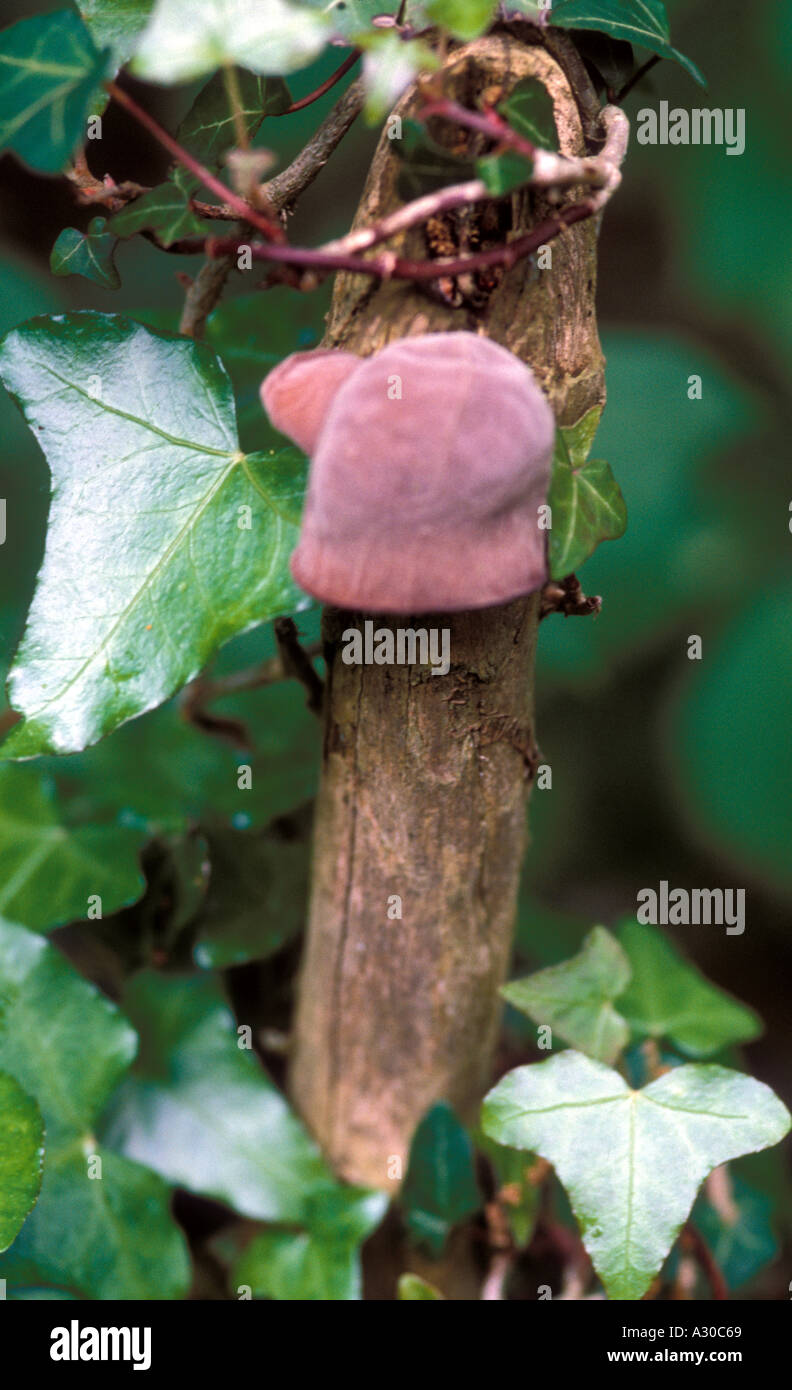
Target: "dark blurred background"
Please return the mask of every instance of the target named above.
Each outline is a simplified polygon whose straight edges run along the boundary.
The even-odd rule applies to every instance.
[[[745,888],[747,929],[741,937],[714,926],[671,928],[668,933],[711,979],[753,1006],[765,1021],[765,1035],[743,1051],[742,1063],[792,1103],[789,1065],[792,944],[788,925],[792,883],[792,742],[789,735],[792,652],[790,398],[786,389],[792,352],[792,189],[786,104],[792,55],[792,8],[773,0],[746,5],[735,0],[669,0],[673,42],[701,66],[710,84],[705,94],[675,64],[661,63],[625,102],[629,116],[664,99],[673,105],[746,109],[746,150],[737,158],[721,147],[631,145],[622,188],[607,210],[601,234],[598,303],[610,398],[593,452],[609,461],[626,497],[629,521],[625,538],[603,545],[579,573],[585,590],[604,599],[598,619],[549,619],[541,626],[537,722],[543,759],[552,766],[552,791],[534,791],[531,815],[533,844],[526,867],[518,946],[525,967],[549,964],[570,954],[591,922],[615,923],[635,911],[637,891],[666,879],[672,886]],[[38,178],[7,155],[0,160],[0,331],[36,313],[86,307],[141,314],[151,306],[158,322],[176,324],[183,295],[177,273],[194,273],[195,263],[138,241],[120,247],[121,291],[105,292],[78,278],[54,279],[48,253],[64,225],[86,227],[92,211],[77,207],[66,180]],[[8,499],[9,535],[0,552],[0,649],[6,667],[22,627],[43,545],[48,495],[47,468],[13,405],[0,399],[0,495]],[[314,242],[342,232],[350,222],[377,134],[360,123],[304,200],[292,225],[294,239]],[[154,184],[164,177],[168,160],[121,110],[107,113],[98,173]],[[265,294],[245,321],[284,352],[319,336],[328,287],[315,296]],[[287,162],[332,104],[335,92],[303,113],[266,124],[260,140]],[[774,1150],[744,1168],[773,1198],[789,1254],[792,1202],[783,1156]],[[193,88],[164,92],[137,85],[138,97],[172,130],[189,104]],[[766,1271],[751,1289],[755,1297],[781,1297],[792,1274],[789,1258]],[[336,54],[292,82],[295,97],[310,90],[339,61]],[[6,2],[3,25],[43,7]],[[702,660],[688,660],[689,636],[702,638]],[[702,399],[688,399],[688,377],[702,377]],[[232,643],[221,663],[233,666],[242,649]],[[228,298],[250,292],[239,277]]]

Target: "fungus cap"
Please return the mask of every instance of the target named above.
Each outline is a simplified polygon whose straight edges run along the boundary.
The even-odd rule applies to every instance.
[[[292,575],[307,593],[340,607],[385,612],[451,611],[499,604],[538,589],[547,578],[544,533],[538,526],[538,509],[547,495],[555,433],[554,416],[530,369],[500,345],[469,332],[424,335],[398,340],[343,374],[342,384],[324,395],[330,401],[315,444],[300,540],[291,560]],[[323,378],[320,396],[332,368],[326,354],[314,358],[313,373]]]
[[[261,398],[265,409],[275,428],[291,437],[306,454],[311,455],[316,447],[319,433],[331,400],[343,382],[362,360],[353,354],[338,350],[317,349],[291,355],[276,367],[264,380],[261,387]]]

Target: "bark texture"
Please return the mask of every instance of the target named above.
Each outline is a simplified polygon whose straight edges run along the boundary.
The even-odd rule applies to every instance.
[[[341,633],[373,615],[328,610],[323,621],[328,670],[322,776],[317,808],[309,926],[300,979],[291,1085],[295,1101],[338,1173],[351,1180],[391,1189],[399,1182],[415,1126],[430,1104],[443,1097],[468,1116],[488,1084],[500,1014],[498,990],[507,971],[525,832],[526,801],[535,764],[533,676],[538,594],[506,605],[473,612],[374,619],[376,627],[450,628],[451,670],[441,678],[425,666],[346,666],[340,659]],[[367,355],[406,335],[456,329],[485,333],[526,361],[538,376],[561,423],[571,423],[604,397],[603,363],[594,314],[596,229],[590,221],[569,229],[552,244],[552,268],[541,270],[529,259],[487,281],[441,288],[440,295],[400,282],[380,283],[349,275],[338,276],[324,343]],[[468,106],[504,95],[525,76],[539,77],[552,97],[562,153],[582,155],[596,142],[596,101],[572,45],[522,27],[520,39],[505,31],[456,50],[445,63],[444,93]],[[443,255],[443,237],[466,238],[465,250],[521,234],[551,212],[543,197],[523,192],[442,227],[411,230],[390,244],[403,256]],[[396,187],[400,164],[386,133],[375,154],[354,225],[366,225],[400,206]],[[439,121],[431,129],[436,140],[459,147],[460,132]],[[418,105],[410,91],[395,110],[404,121]]]

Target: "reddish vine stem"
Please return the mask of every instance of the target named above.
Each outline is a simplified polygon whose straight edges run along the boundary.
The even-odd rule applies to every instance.
[[[691,1222],[687,1222],[684,1228],[684,1237],[696,1260],[710,1284],[713,1300],[722,1301],[728,1300],[729,1290],[722,1273],[708,1244],[699,1230]]]
[[[593,215],[597,209],[589,202],[580,202],[540,224],[529,233],[501,246],[467,256],[419,261],[405,259],[388,252],[370,258],[288,246],[245,242],[237,238],[209,238],[206,248],[208,256],[217,257],[236,254],[241,247],[249,248],[253,260],[274,262],[322,272],[346,271],[384,279],[429,280],[464,274],[474,270],[503,265],[508,268],[557,236],[566,228]]]
[[[343,77],[358,61],[361,56],[361,50],[355,49],[330,77],[313,91],[304,97],[294,102],[279,114],[287,115],[303,109],[318,100],[336,85]]]
[[[280,242],[285,240],[282,228],[274,221],[266,217],[233,191],[196,159],[167,132],[127,93],[114,82],[105,84],[111,96],[131,114],[175,159],[192,173],[209,189],[213,192],[242,220],[253,226],[269,239]]]
[[[453,100],[443,98],[435,100],[430,100],[421,111],[421,116],[425,119],[435,116],[443,117],[464,128],[478,132],[501,144],[512,147],[528,159],[533,159],[536,153],[536,146],[518,133],[495,112],[485,113],[472,112]]]

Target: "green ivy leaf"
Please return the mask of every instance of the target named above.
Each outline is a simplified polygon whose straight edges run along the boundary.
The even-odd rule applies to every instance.
[[[472,1145],[468,1134],[448,1104],[440,1102],[429,1110],[416,1129],[411,1145],[408,1169],[401,1192],[400,1201],[408,1230],[415,1241],[426,1246],[434,1255],[439,1255],[453,1226],[481,1207],[482,1199],[476,1183]]]
[[[288,1301],[352,1301],[361,1299],[360,1245],[382,1219],[387,1202],[385,1194],[340,1186],[333,1202],[324,1202],[321,1216],[311,1229],[299,1232],[275,1229],[265,1230],[249,1244],[234,1268],[231,1281],[234,1287],[249,1286],[255,1296]]]
[[[365,116],[369,123],[375,124],[387,114],[421,71],[432,70],[438,66],[438,61],[432,49],[420,40],[414,39],[405,44],[393,30],[385,29],[360,37],[359,42],[364,50],[362,75],[366,92]]]
[[[431,1283],[412,1273],[406,1273],[400,1276],[398,1283],[398,1301],[435,1301],[444,1299],[442,1293]]]
[[[665,750],[687,819],[699,839],[757,875],[769,878],[787,897],[792,889],[792,798],[792,741],[784,735],[789,715],[789,673],[792,661],[792,586],[787,582],[757,589],[715,640],[705,639],[705,661],[692,662],[677,692],[667,722]]]
[[[172,1298],[183,1296],[188,1282],[188,1265],[184,1241],[169,1215],[167,1186],[153,1174],[97,1146],[92,1132],[97,1116],[136,1052],[137,1036],[117,1008],[74,970],[61,954],[40,937],[8,923],[0,921],[0,1063],[38,1103],[47,1126],[47,1151],[40,1198],[9,1252],[0,1261],[0,1276],[12,1284],[51,1284],[97,1299]],[[101,1158],[102,1177],[89,1177],[89,1158]],[[145,1243],[129,1242],[129,1231],[145,1229]]]
[[[210,833],[208,841],[211,875],[206,901],[196,921],[197,939],[194,949],[195,962],[205,968],[221,969],[274,954],[300,933],[305,924],[310,866],[309,830],[310,814],[302,818],[303,838],[293,838],[298,832],[298,818],[290,818],[287,831],[278,823],[259,832],[221,831]]]
[[[315,1230],[321,1223],[323,1206],[336,1202],[339,1186],[306,1131],[249,1050],[241,1046],[232,1016],[214,983],[203,976],[184,978],[139,974],[132,982],[123,1004],[141,1033],[141,1057],[134,1073],[116,1093],[105,1125],[105,1141],[187,1190],[215,1197],[241,1214],[265,1221],[291,1223]]]
[[[401,140],[393,142],[394,151],[403,164],[399,172],[397,190],[401,199],[406,201],[441,188],[445,185],[464,181],[476,176],[476,165],[474,161],[456,157],[433,140],[421,123],[408,118],[403,121]]]
[[[52,273],[58,276],[80,275],[107,289],[118,289],[121,284],[120,276],[115,264],[116,237],[105,229],[107,225],[106,219],[99,217],[92,220],[86,234],[73,227],[65,228],[58,237],[51,252],[50,265]]]
[[[610,1299],[640,1300],[659,1269],[693,1204],[699,1186],[712,1169],[734,1157],[776,1144],[788,1131],[791,1119],[784,1105],[764,1083],[718,1066],[685,1064],[664,1075],[639,1092],[631,1090],[619,1073],[578,1053],[568,1050],[541,1063],[513,1069],[484,1099],[482,1117],[483,1131],[498,1142],[538,1153],[552,1163],[569,1196],[588,1252]]]
[[[555,123],[553,100],[544,84],[535,78],[526,78],[518,83],[498,108],[500,113],[517,132],[537,147],[557,152],[559,148],[558,134]]]
[[[627,1044],[630,1032],[624,1018],[614,1007],[613,1002],[624,990],[630,980],[630,964],[619,943],[604,927],[595,926],[587,936],[579,954],[571,959],[504,986],[500,992],[508,1002],[540,1024],[549,1025],[562,1039],[598,1061],[613,1063]]]
[[[603,540],[619,538],[626,530],[627,516],[624,500],[608,464],[601,460],[586,460],[601,414],[600,407],[594,407],[572,427],[562,427],[557,430],[548,500],[552,510],[553,523],[549,539],[550,575],[558,580],[577,570]]]
[[[705,979],[694,966],[682,958],[666,938],[652,926],[628,920],[620,927],[619,940],[631,966],[632,980],[619,1001],[619,1009],[635,1032],[641,1035],[667,1039],[684,1052],[693,1057],[709,1057],[726,1046],[750,1041],[762,1032],[761,1021],[754,1012]]]
[[[170,247],[175,241],[193,237],[206,237],[212,230],[208,222],[200,218],[190,207],[190,198],[196,194],[196,180],[183,169],[177,169],[172,178],[139,197],[115,215],[109,223],[113,236],[125,239],[146,230],[153,231],[163,246]]]
[[[236,64],[265,75],[281,75],[307,65],[320,53],[330,32],[329,22],[323,14],[279,0],[261,0],[253,7],[248,0],[157,0],[150,23],[142,35],[133,64],[133,71],[147,80],[160,83],[178,83],[199,77],[227,64]]]
[[[44,1151],[44,1123],[38,1106],[13,1077],[0,1071],[0,1252],[5,1251],[13,1241],[36,1202],[41,1185]]]
[[[286,563],[296,541],[304,479],[304,460],[293,448],[276,456],[244,455],[238,447],[232,389],[224,368],[205,345],[155,334],[124,318],[85,313],[33,320],[7,336],[0,347],[0,373],[46,452],[53,476],[53,496],[45,555],[23,642],[10,676],[11,701],[26,717],[3,746],[7,757],[80,750],[123,722],[160,702],[193,677],[220,645],[237,632],[301,604]]]
[[[477,175],[485,184],[493,197],[500,197],[527,183],[533,172],[533,162],[513,151],[507,151],[501,154],[490,155],[478,159],[475,166]]]
[[[730,1210],[714,1209],[705,1187],[693,1209],[693,1221],[704,1237],[714,1260],[730,1289],[734,1290],[747,1283],[778,1256],[778,1242],[772,1224],[772,1198],[755,1190],[727,1168],[726,1173]]]
[[[423,7],[430,22],[445,29],[455,37],[466,41],[479,37],[489,26],[492,20],[495,8],[495,0],[424,0]]]
[[[71,9],[24,19],[0,32],[0,149],[9,148],[32,167],[44,173],[57,174],[66,164],[85,135],[86,121],[94,106],[96,91],[106,72],[108,54],[98,52],[86,27]]]
[[[214,74],[200,91],[177,131],[178,142],[206,166],[215,167],[220,164],[226,152],[237,145],[237,128],[234,114],[230,108],[228,90],[224,72]],[[249,140],[254,137],[266,116],[282,114],[292,102],[287,83],[280,77],[264,77],[241,68],[235,68],[236,83],[241,101],[240,111]]]
[[[77,0],[77,7],[97,46],[102,48],[109,47],[112,51],[115,69],[121,67],[133,53],[138,39],[150,17],[155,0]]]
[[[612,38],[639,45],[660,56],[676,61],[702,86],[706,85],[704,77],[696,65],[671,44],[669,27],[665,7],[661,0],[562,0],[552,8],[550,19],[553,26],[571,29],[603,31]]]
[[[90,817],[71,821],[49,777],[43,777],[35,766],[0,766],[0,913],[36,930],[45,931],[87,915],[91,895],[101,896],[103,915],[136,901],[145,886],[139,864],[139,853],[146,838],[140,829],[111,823],[97,823]]]

